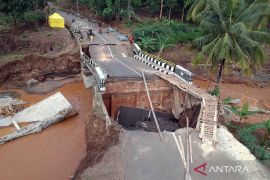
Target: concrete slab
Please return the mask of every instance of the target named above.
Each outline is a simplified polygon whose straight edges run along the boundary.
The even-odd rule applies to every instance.
[[[10,116],[1,120],[0,122],[0,126],[9,126],[14,121],[18,123],[25,122],[29,122],[46,121],[57,115],[60,112],[66,109],[72,109],[72,106],[59,91],[53,95],[41,101],[30,107],[29,107],[18,113],[13,116]]]

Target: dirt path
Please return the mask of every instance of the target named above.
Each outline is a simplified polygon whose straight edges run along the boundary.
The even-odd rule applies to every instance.
[[[67,179],[71,176],[81,160],[85,155],[86,144],[85,143],[85,121],[91,109],[91,92],[89,89],[85,89],[82,82],[65,85],[56,91],[55,92],[59,90],[68,100],[79,113],[77,116],[68,119],[58,124],[51,126],[40,133],[23,137],[3,145],[0,148],[0,165],[1,179],[16,180],[25,180],[34,179],[43,180],[54,179],[61,180]],[[54,93],[54,92],[45,95],[40,95],[28,94],[21,90],[14,90],[22,95],[22,100],[33,104],[45,98]],[[0,133],[7,129],[0,129]]]

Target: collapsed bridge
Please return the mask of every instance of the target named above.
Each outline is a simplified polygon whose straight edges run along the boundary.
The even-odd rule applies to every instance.
[[[141,50],[138,45],[132,46],[118,39],[119,32],[111,32],[109,35],[99,34],[97,25],[94,23],[77,23],[81,20],[76,18],[76,24],[80,24],[74,32],[80,32],[77,39],[78,43],[81,47],[81,59],[84,75],[89,75],[93,77],[97,88],[95,93],[106,112],[106,121],[110,122],[111,119],[118,120],[121,107],[139,108],[144,109],[150,109],[146,94],[149,92],[155,111],[165,112],[173,114],[176,119],[185,126],[185,118],[183,118],[183,113],[187,114],[190,120],[189,127],[195,128],[199,134],[203,142],[213,143],[216,141],[217,121],[217,99],[192,84],[193,77],[191,72],[169,61],[160,58]],[[92,42],[86,36],[88,29],[93,29],[95,37]],[[149,89],[147,91],[142,79],[142,72],[144,72]]]

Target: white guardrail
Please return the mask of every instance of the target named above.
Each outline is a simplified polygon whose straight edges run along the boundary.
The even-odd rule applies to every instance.
[[[179,65],[177,65],[171,62],[156,56],[146,52],[142,50],[141,49],[138,45],[139,44],[134,43],[133,52],[134,50],[134,58],[135,58],[158,70],[167,74],[173,74],[178,78],[188,83],[188,84],[192,84],[193,76],[192,72],[191,72]]]
[[[104,92],[106,88],[105,87],[105,80],[107,79],[107,75],[106,71],[99,66],[94,60],[88,57],[85,53],[81,52],[80,58],[85,64],[88,68],[94,77],[99,89],[99,91]]]

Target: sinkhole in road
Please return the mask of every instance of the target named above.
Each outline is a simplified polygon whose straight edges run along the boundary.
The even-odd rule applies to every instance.
[[[134,108],[134,107],[121,106],[118,111],[118,114],[117,119],[119,124],[121,124],[124,129],[131,130],[140,130],[152,132],[157,132],[157,128],[154,120],[153,115],[149,109]],[[156,111],[155,112],[159,126],[161,131],[166,131],[173,132],[180,128],[182,128],[179,122],[173,115],[173,114]]]

